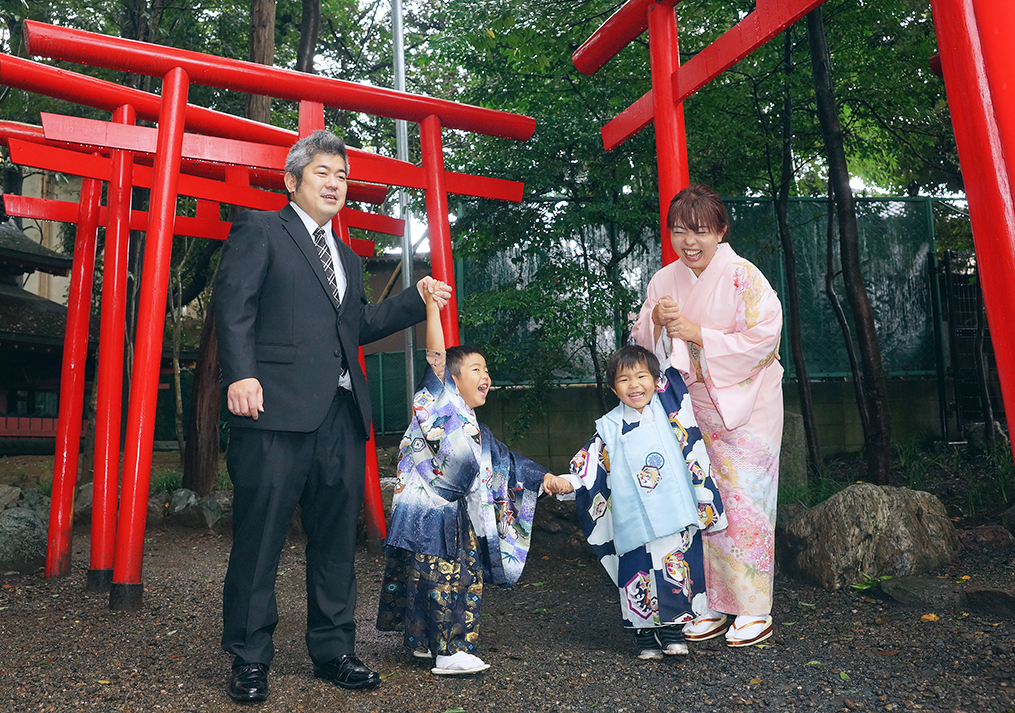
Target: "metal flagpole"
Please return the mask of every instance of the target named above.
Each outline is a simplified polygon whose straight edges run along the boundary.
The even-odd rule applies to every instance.
[[[405,221],[402,239],[402,281],[403,289],[410,289],[414,283],[411,223],[411,212],[408,206],[407,194],[404,188],[400,188],[398,194],[400,215]],[[392,0],[392,23],[395,89],[405,92],[404,44],[401,0]],[[406,408],[410,419],[412,415],[412,402],[415,384],[414,350],[415,334],[415,326],[405,330],[405,362]],[[408,161],[408,147],[407,124],[406,120],[395,120],[397,158],[402,161]]]

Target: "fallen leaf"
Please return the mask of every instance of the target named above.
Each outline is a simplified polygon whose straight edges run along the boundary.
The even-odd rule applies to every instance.
[[[934,613],[929,613],[921,616],[921,621],[937,621],[941,618]]]
[[[821,662],[814,660],[813,660],[806,663],[805,666],[822,666],[825,665]]]
[[[760,678],[753,678],[749,680],[750,685],[751,684],[755,684],[754,685],[762,683]]]
[[[106,685],[111,683],[111,681],[107,680],[98,680],[98,683]]]
[[[812,603],[800,602],[798,603],[801,605],[807,607],[815,607],[816,605]]]
[[[797,624],[796,620],[791,622],[785,622],[781,623],[781,626],[792,626]]]
[[[844,681],[849,680],[850,680],[850,676],[845,672],[840,672],[839,675],[840,679]]]

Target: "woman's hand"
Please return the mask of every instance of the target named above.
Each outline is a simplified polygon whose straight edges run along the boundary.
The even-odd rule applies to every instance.
[[[669,339],[679,339],[685,342],[692,342],[702,347],[702,336],[700,326],[693,323],[682,315],[678,315],[675,319],[671,320],[664,328]]]

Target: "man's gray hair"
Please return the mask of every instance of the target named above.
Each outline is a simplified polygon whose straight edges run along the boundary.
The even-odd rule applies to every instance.
[[[331,156],[340,156],[345,162],[347,173],[349,169],[349,163],[346,147],[342,139],[329,131],[318,130],[296,142],[288,153],[285,165],[285,172],[293,175],[297,178],[296,188],[298,189],[302,181],[304,169],[309,165],[315,155],[320,154]]]

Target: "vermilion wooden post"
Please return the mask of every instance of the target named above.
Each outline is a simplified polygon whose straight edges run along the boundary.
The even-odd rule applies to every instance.
[[[433,275],[436,279],[451,285],[455,284],[448,209],[440,118],[430,114],[419,123],[422,161],[426,183],[425,199]],[[441,320],[447,347],[459,345],[460,341],[456,293],[452,292],[451,298],[441,313]]]
[[[985,71],[990,89],[993,110],[1002,146],[1009,186],[1015,188],[1015,79],[1011,76],[1015,68],[1015,44],[1012,40],[1015,35],[1015,5],[1009,0],[973,0],[972,5],[975,12],[977,27],[984,59]]]
[[[90,316],[101,184],[95,179],[83,179],[82,183],[67,313],[66,334],[64,342],[55,456],[52,486],[46,566],[46,577],[67,575],[70,571],[74,497],[77,479]]]
[[[651,72],[652,78],[661,228],[662,261],[664,265],[673,262],[677,256],[672,246],[666,221],[669,204],[675,194],[689,184],[686,138],[684,126],[683,104],[675,101],[673,80],[679,68],[678,37],[675,9],[672,5],[655,4],[648,7],[648,26]]]
[[[175,68],[164,76],[155,163],[138,311],[135,350],[127,424],[127,442],[124,459],[123,486],[120,501],[113,580],[110,590],[110,607],[115,610],[134,610],[140,608],[142,601],[141,571],[158,388],[158,382],[165,321],[165,309],[170,263],[189,79],[184,69]]]
[[[1006,413],[1015,413],[1015,341],[1007,337],[1015,328],[1015,242],[1015,211],[989,85],[971,0],[932,0],[931,4],[945,84],[969,207],[981,286],[991,333],[1000,337],[994,340],[994,350]]]
[[[133,156],[130,152],[118,150],[112,152],[112,170],[107,190],[107,222],[105,234],[100,340],[97,377],[96,425],[90,563],[86,584],[88,591],[108,591],[113,579],[113,570],[120,461],[123,369],[130,210],[131,204]],[[123,105],[113,113],[113,122],[133,125],[136,114],[131,105]]]

